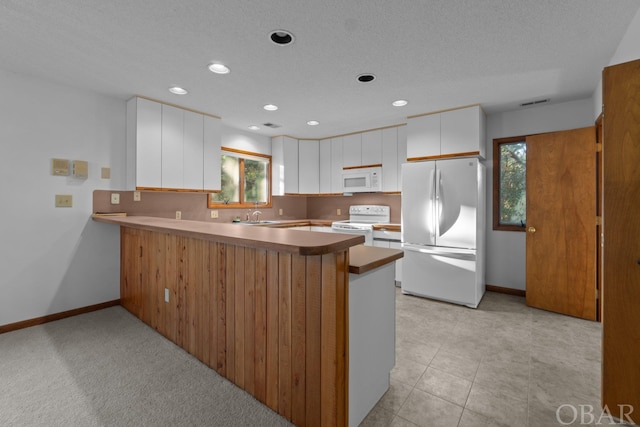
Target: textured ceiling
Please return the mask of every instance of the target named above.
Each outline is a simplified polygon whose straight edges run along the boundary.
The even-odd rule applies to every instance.
[[[252,124],[260,125],[262,135],[286,134],[302,138],[318,138],[389,124],[404,123],[408,115],[478,103],[488,112],[516,109],[521,102],[545,98],[557,102],[591,96],[601,75],[640,5],[637,0],[295,0],[181,0],[76,0],[56,1],[34,0],[1,0],[0,5],[0,68],[76,87],[88,89],[125,100],[137,94],[217,115],[229,126],[245,129]],[[283,28],[295,34],[295,44],[285,47],[274,45],[268,38],[270,31]],[[233,70],[227,75],[214,75],[205,67],[212,61],[224,62]],[[172,85],[184,86],[191,92],[183,97],[170,94],[167,90]],[[357,83],[356,75],[371,72],[378,78],[370,84]],[[402,97],[410,102],[403,108],[391,107],[391,102]],[[269,102],[281,107],[277,112],[266,112],[261,107]],[[282,125],[277,130],[261,126],[265,121]],[[320,120],[320,126],[309,127],[307,120]]]

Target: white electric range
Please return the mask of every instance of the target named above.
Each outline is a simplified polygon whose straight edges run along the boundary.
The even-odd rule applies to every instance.
[[[331,227],[333,232],[363,235],[365,238],[365,245],[369,246],[373,246],[373,224],[385,224],[390,222],[390,207],[381,205],[355,205],[349,207],[349,219],[341,221],[334,221]]]

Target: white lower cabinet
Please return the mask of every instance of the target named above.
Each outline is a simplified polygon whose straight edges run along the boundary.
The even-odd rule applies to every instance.
[[[392,231],[382,230],[374,230],[373,235],[373,246],[402,250],[401,241],[401,233]],[[396,286],[399,286],[402,281],[402,259],[396,260],[395,276]]]

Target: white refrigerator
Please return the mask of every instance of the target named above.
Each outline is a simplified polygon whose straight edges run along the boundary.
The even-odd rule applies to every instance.
[[[476,308],[485,292],[485,178],[485,166],[476,158],[456,158],[448,159],[406,163],[402,164],[402,193],[401,238],[404,251],[402,293],[440,300]]]

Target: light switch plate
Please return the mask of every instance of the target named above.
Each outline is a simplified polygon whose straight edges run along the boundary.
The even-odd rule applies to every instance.
[[[181,220],[181,211],[176,211],[176,213],[175,218],[179,220],[180,218]]]
[[[337,211],[337,215],[341,215],[341,209],[338,208]]]
[[[118,193],[112,193],[111,196],[111,204],[119,204],[120,202],[120,194]]]
[[[218,218],[218,210],[211,210],[211,214],[210,215],[212,219],[214,219]]]
[[[141,201],[141,195],[140,191],[134,191],[133,194],[133,201]]]
[[[72,207],[73,202],[73,198],[72,195],[55,195],[55,207]]]
[[[280,207],[279,211],[278,211],[280,216],[284,215],[283,214],[283,209],[281,208]]]

